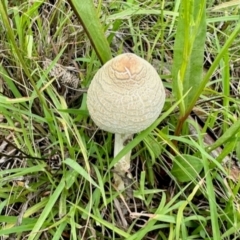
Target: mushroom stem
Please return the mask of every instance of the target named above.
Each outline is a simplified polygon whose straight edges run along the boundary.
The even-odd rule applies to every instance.
[[[114,167],[115,172],[114,175],[114,179],[115,185],[119,191],[124,189],[124,183],[123,178],[126,177],[126,173],[128,173],[130,168],[130,163],[131,151],[130,151],[116,163]],[[116,133],[115,135],[114,152],[114,157],[125,147],[126,143],[126,141],[131,140],[133,136],[132,134],[120,134]]]

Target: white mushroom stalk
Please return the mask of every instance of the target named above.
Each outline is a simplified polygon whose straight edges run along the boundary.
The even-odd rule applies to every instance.
[[[123,178],[126,177],[131,177],[129,170],[130,169],[131,151],[129,151],[126,155],[119,160],[117,164],[115,164],[114,180],[115,184],[116,185],[118,190],[123,190],[124,188],[124,183]],[[121,150],[125,147],[126,143],[127,142],[132,139],[133,135],[125,134],[120,134],[116,133],[115,135],[114,146],[114,157],[116,157]]]
[[[115,134],[114,156],[116,156],[122,149],[126,140],[135,133],[137,133],[145,129],[153,123],[158,117],[161,111],[165,101],[165,91],[161,79],[156,71],[148,62],[134,54],[129,53],[125,53],[114,58],[107,62],[95,75],[88,89],[87,104],[90,115],[97,126],[101,129]],[[115,184],[118,190],[122,190],[125,186],[124,185],[123,176],[129,173],[130,165],[130,158],[131,152],[130,152],[120,160],[115,166],[114,176]]]

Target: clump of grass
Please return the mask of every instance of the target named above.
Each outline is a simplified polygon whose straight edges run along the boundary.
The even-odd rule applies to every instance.
[[[0,207],[0,239],[18,239],[131,239],[239,239],[239,170],[238,161],[240,153],[239,137],[238,80],[239,76],[238,51],[240,25],[238,21],[238,9],[233,0],[227,4],[223,1],[214,7],[213,1],[181,1],[170,2],[159,1],[101,1],[93,3],[89,0],[83,4],[76,1],[46,1],[18,3],[10,1],[0,2],[1,24],[0,51],[0,125],[1,129],[0,156]],[[113,143],[111,134],[98,130],[89,117],[86,105],[86,90],[97,69],[113,56],[123,52],[132,52],[146,59],[154,65],[164,81],[168,98],[162,114],[152,126],[135,136],[119,155],[113,158]],[[112,183],[112,166],[132,148],[132,180],[126,179],[128,188],[123,192],[117,192]]]

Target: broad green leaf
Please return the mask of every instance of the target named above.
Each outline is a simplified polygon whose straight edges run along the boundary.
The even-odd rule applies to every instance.
[[[111,51],[107,40],[104,34],[103,26],[100,22],[99,17],[98,19],[97,13],[92,0],[79,1],[77,0],[70,0],[67,2],[69,2],[76,15],[79,19],[90,41],[98,56],[102,63],[103,64],[109,60],[111,59],[112,55],[111,56]]]
[[[189,91],[188,95],[186,97],[180,104],[180,111],[182,117],[185,113],[185,110],[188,106],[192,99],[192,96],[195,94],[202,79],[203,69],[203,65],[204,47],[206,32],[206,22],[205,9],[206,1],[190,0],[185,0],[181,2],[180,13],[178,23],[176,37],[174,48],[173,80],[173,91],[178,101],[185,93]]]
[[[215,59],[211,65],[211,66],[201,82],[198,88],[198,89],[195,90],[195,94],[192,96],[192,100],[189,103],[186,110],[187,114],[189,114],[194,106],[199,97],[202,93],[202,92],[209,81],[212,75],[216,69],[219,65],[219,63],[224,56],[235,39],[239,34],[240,30],[240,20],[232,32],[228,37],[224,45],[222,46],[220,51]]]
[[[173,165],[173,169],[172,167],[171,173],[181,182],[187,182],[197,178],[198,175],[203,168],[203,164],[201,160],[198,158],[190,155],[184,154],[180,156],[176,156]]]

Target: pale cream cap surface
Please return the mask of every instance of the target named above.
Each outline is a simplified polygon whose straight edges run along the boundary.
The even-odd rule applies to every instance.
[[[145,129],[153,123],[158,117],[163,107],[165,100],[165,91],[161,80],[155,69],[145,60],[132,53],[125,53],[114,58],[107,62],[95,75],[89,87],[87,97],[87,104],[90,115],[94,122],[99,128],[109,132],[123,134],[130,134],[139,132]]]

